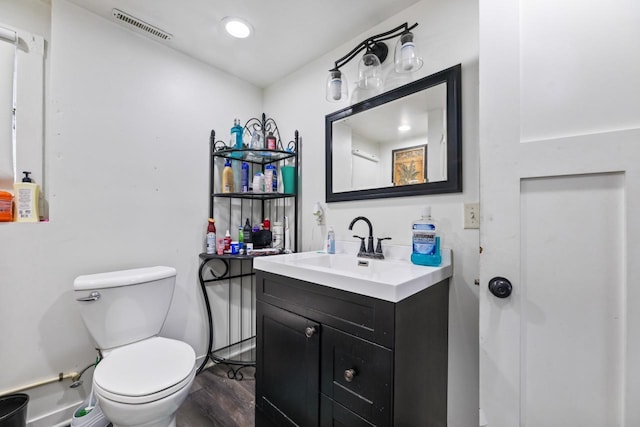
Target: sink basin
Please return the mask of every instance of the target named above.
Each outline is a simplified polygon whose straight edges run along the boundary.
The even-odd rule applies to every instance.
[[[374,259],[358,258],[352,253],[325,254],[327,253],[310,252],[255,258],[254,269],[286,276],[393,302],[397,302],[447,278],[452,275],[451,256],[450,250],[442,250],[442,264],[437,267],[418,266],[409,262],[410,248],[403,252],[407,257],[380,260]]]

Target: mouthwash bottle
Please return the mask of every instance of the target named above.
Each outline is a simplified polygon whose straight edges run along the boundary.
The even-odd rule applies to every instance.
[[[412,229],[412,249],[411,262],[418,265],[433,266],[439,266],[441,263],[440,238],[438,235],[435,221],[431,218],[431,207],[425,207],[422,211],[421,218],[413,222]]]

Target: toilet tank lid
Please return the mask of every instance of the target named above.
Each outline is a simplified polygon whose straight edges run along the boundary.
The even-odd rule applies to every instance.
[[[159,266],[150,267],[108,272],[78,276],[74,281],[74,290],[82,290],[99,289],[133,285],[168,278],[176,275],[176,269],[172,267]]]

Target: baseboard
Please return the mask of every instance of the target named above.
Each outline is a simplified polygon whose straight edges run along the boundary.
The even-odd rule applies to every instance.
[[[28,420],[27,427],[62,427],[69,426],[75,409],[82,404],[82,400],[51,412],[34,419]]]

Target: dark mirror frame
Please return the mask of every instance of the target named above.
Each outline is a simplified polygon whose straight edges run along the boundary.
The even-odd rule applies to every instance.
[[[452,67],[386,92],[325,116],[326,153],[326,202],[332,202],[421,195],[462,192],[462,137],[461,126],[462,122],[461,107],[461,64]],[[334,122],[401,98],[446,82],[447,152],[447,180],[443,181],[401,186],[393,186],[361,190],[338,192],[333,192],[332,126]]]

